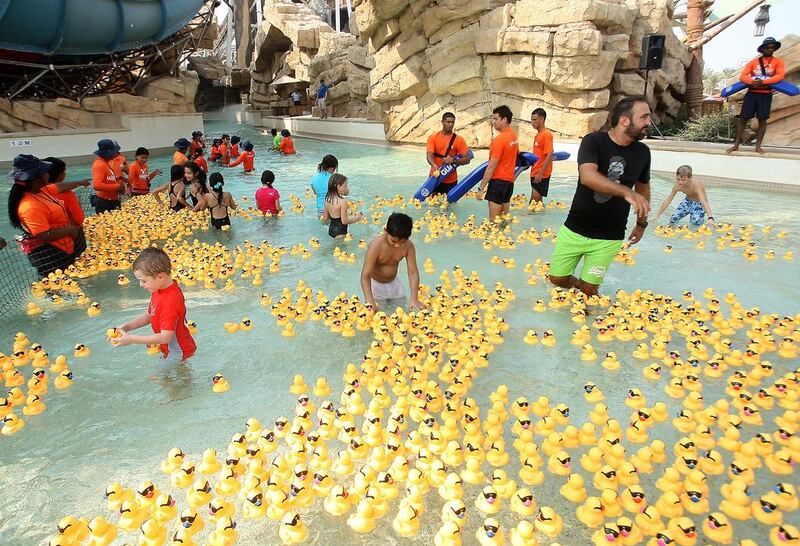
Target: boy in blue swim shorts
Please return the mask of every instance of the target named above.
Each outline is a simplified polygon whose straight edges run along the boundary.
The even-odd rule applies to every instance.
[[[655,217],[656,221],[668,207],[678,192],[685,194],[685,198],[679,204],[677,208],[669,220],[670,227],[674,227],[683,217],[689,216],[689,222],[692,227],[697,228],[707,222],[712,228],[715,223],[713,213],[708,202],[704,186],[701,182],[693,180],[691,166],[683,165],[676,170],[676,182],[668,196],[659,209]]]

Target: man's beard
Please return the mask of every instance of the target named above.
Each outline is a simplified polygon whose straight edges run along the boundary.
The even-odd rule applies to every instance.
[[[634,140],[639,141],[645,138],[647,132],[646,127],[638,128],[635,125],[631,124],[625,128],[625,134]]]

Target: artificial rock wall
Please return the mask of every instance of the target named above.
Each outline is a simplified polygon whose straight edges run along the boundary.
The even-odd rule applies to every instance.
[[[651,72],[648,96],[661,121],[677,114],[685,91],[685,71],[691,56],[670,30],[673,0],[436,0],[356,0],[354,25],[374,64],[369,73],[369,98],[381,107],[388,140],[423,143],[429,134],[440,127],[441,113],[450,110],[457,114],[457,129],[471,146],[489,146],[492,132],[487,119],[494,105],[509,104],[517,120],[528,120],[532,109],[543,106],[548,112],[548,125],[556,134],[576,138],[605,125],[609,110],[621,96],[643,93],[644,81],[638,70],[642,35],[659,32],[668,36],[663,69]],[[530,124],[520,124],[521,136],[530,140]]]
[[[320,77],[331,87],[328,97],[329,114],[338,117],[376,117],[380,115],[380,109],[368,100],[369,90],[369,70],[373,67],[366,46],[360,43],[352,34],[336,32],[308,6],[288,0],[266,0],[264,7],[264,21],[260,24],[256,38],[254,60],[251,64],[251,81],[250,100],[252,108],[269,112],[272,108],[288,104],[286,99],[292,87],[286,86],[276,90],[270,87],[271,83],[282,76],[289,76],[312,84],[312,92],[316,91]]]
[[[114,129],[120,127],[119,114],[187,113],[195,112],[194,100],[199,80],[195,72],[186,72],[179,78],[161,78],[153,80],[142,87],[139,95],[117,93],[84,98],[80,103],[64,97],[46,101],[28,100],[10,101],[0,98],[0,132],[37,132],[60,129],[103,128]]]

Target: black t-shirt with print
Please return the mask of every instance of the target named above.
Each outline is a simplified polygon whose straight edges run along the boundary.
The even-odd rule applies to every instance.
[[[578,165],[589,163],[597,164],[599,172],[611,180],[633,189],[635,182],[649,183],[651,158],[649,148],[644,144],[637,141],[627,146],[621,146],[615,143],[606,131],[590,133],[582,139],[577,156]],[[579,179],[569,214],[565,222],[566,227],[578,234],[593,239],[620,240],[624,239],[630,204],[623,198],[595,191],[582,184]]]

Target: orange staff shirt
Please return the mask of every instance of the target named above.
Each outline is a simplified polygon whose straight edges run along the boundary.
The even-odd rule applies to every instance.
[[[513,183],[515,179],[515,171],[519,149],[517,136],[511,128],[507,127],[501,131],[499,135],[493,140],[490,146],[489,157],[498,159],[499,161],[491,179],[497,179]]]
[[[53,229],[65,227],[72,224],[70,215],[63,201],[58,198],[56,185],[47,185],[38,193],[29,192],[24,195],[19,204],[17,211],[23,226],[27,232],[34,236],[47,232]],[[69,236],[46,242],[70,255],[74,250],[74,239]]]
[[[531,172],[531,177],[536,176],[541,171],[546,159],[546,155],[554,152],[553,136],[551,131],[545,127],[537,133],[534,140],[533,153],[539,158],[532,167]],[[550,164],[541,174],[543,178],[550,178],[553,166],[552,160]]]
[[[441,130],[428,138],[427,145],[427,152],[443,156],[447,150],[453,135],[445,135]],[[456,135],[451,148],[447,155],[453,157],[457,155],[464,156],[468,153],[468,148],[463,137]],[[458,181],[456,170],[453,170],[450,174],[439,182],[445,184],[451,184]],[[433,160],[437,169],[431,168],[428,176],[432,176],[436,170],[442,167],[444,158],[434,155]]]
[[[785,77],[785,64],[783,60],[777,57],[762,57],[761,56],[753,59],[746,64],[740,75],[740,79],[744,84],[752,85],[756,80],[760,80],[764,85],[770,85],[782,81]],[[766,88],[758,89],[750,88],[750,91],[757,93],[772,93],[772,89]],[[764,70],[762,73],[760,59],[763,60]]]

